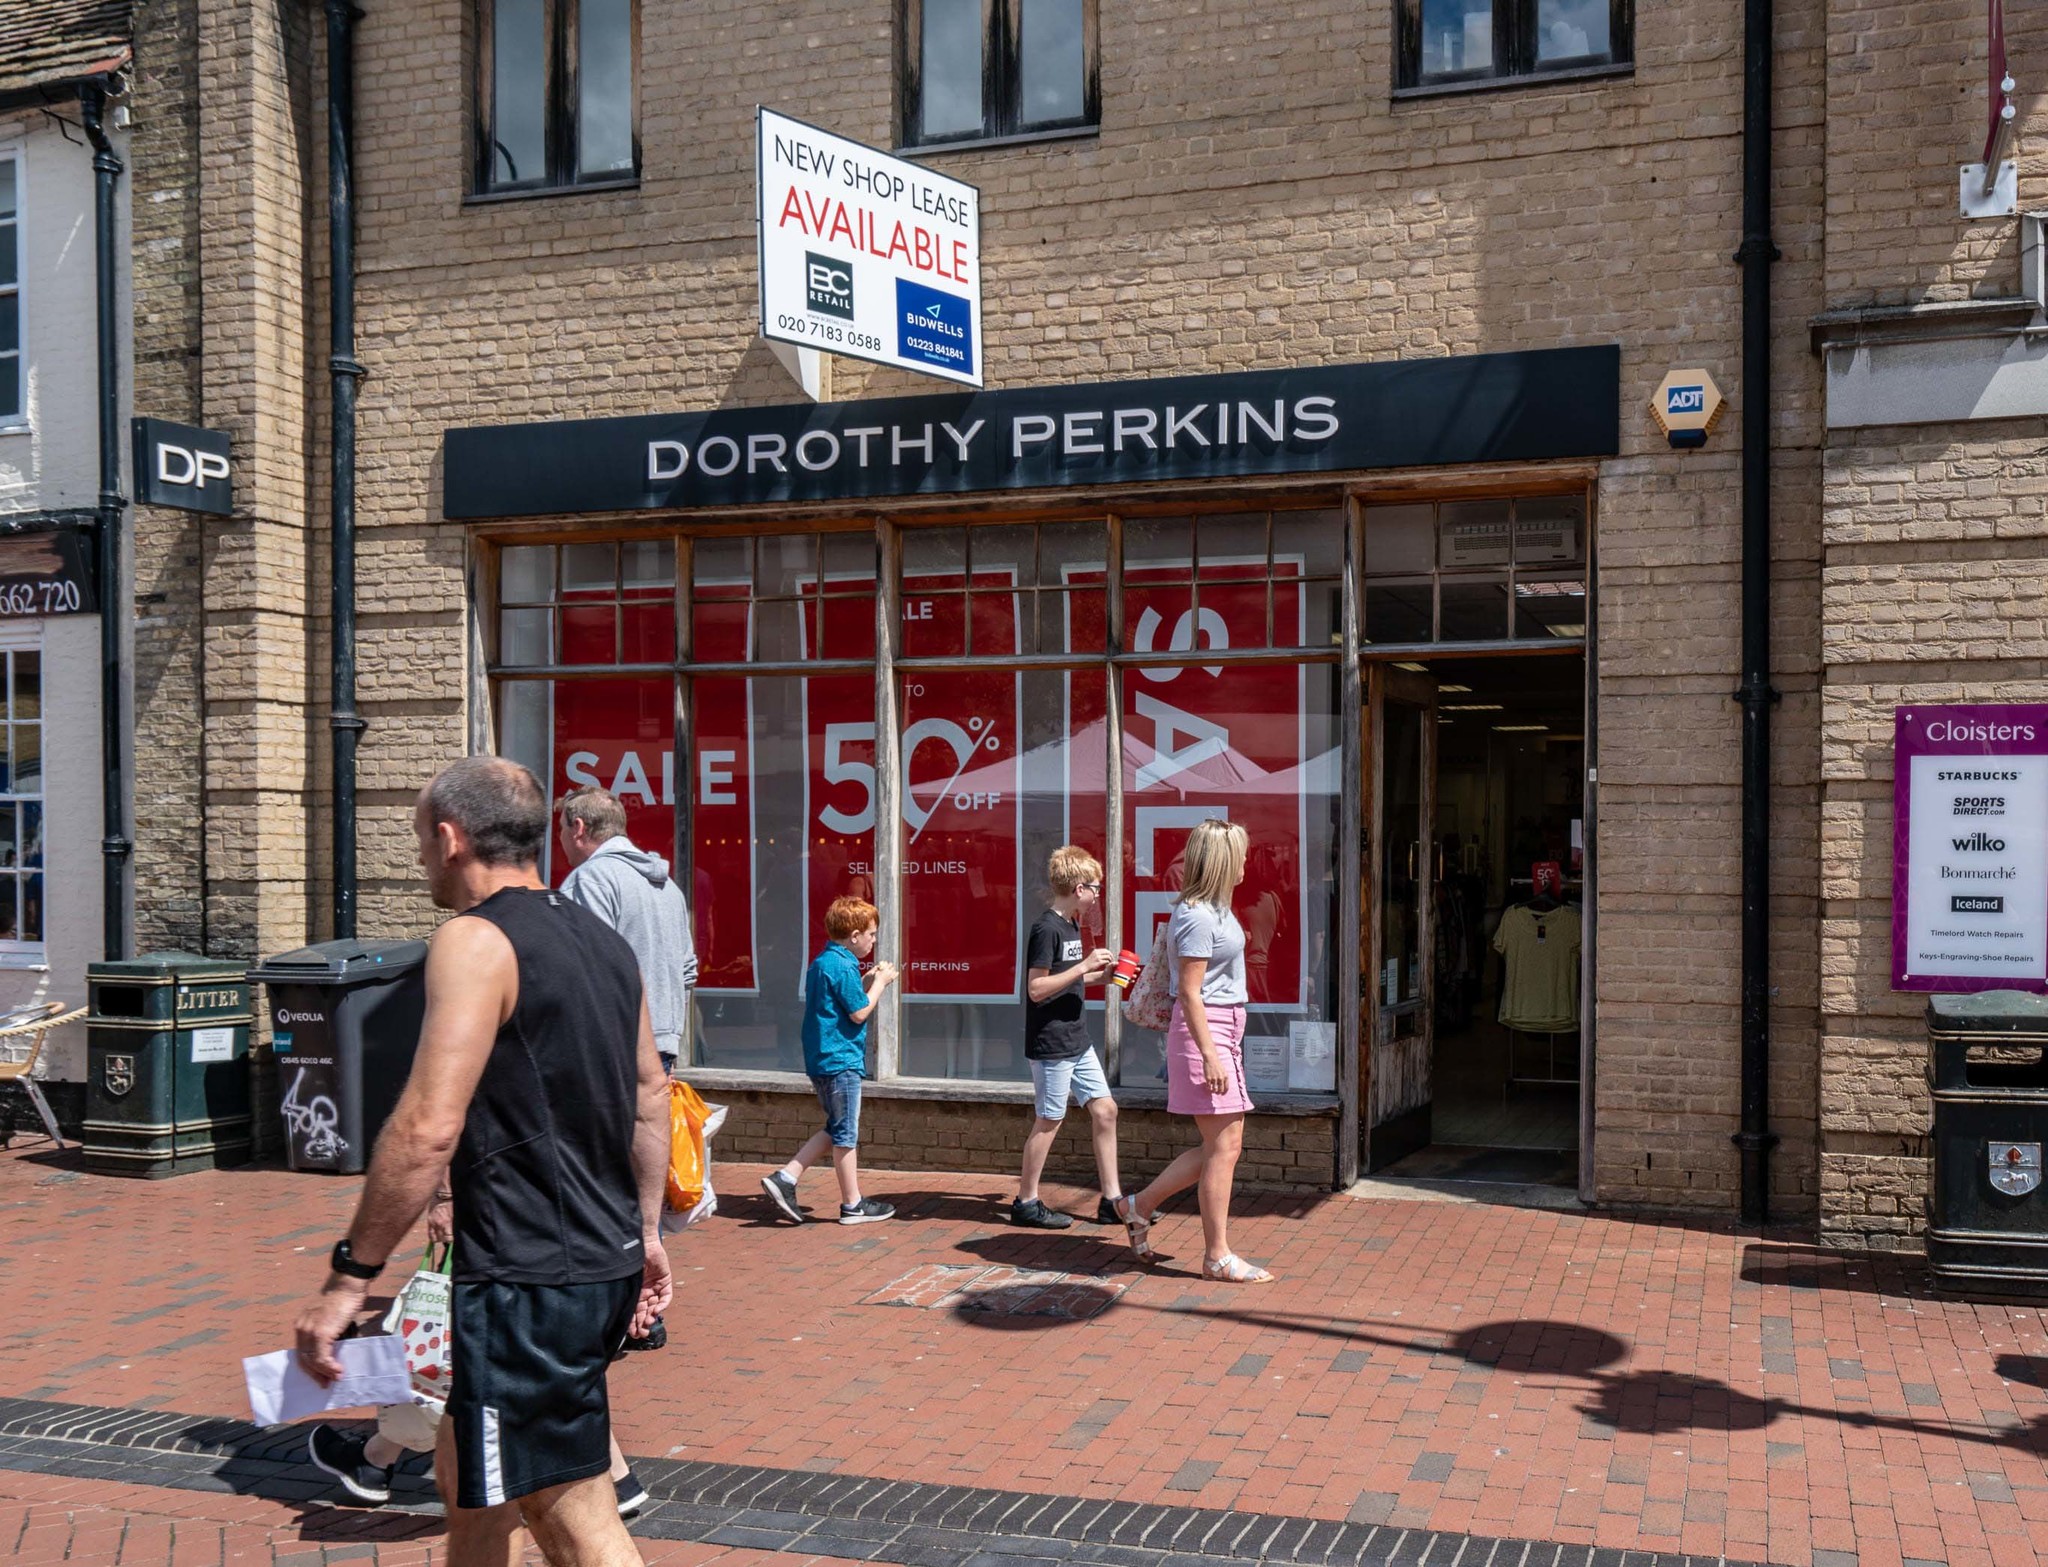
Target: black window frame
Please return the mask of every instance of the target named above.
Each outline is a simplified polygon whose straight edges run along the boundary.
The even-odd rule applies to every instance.
[[[900,0],[898,14],[899,145],[905,149],[927,150],[1093,134],[1100,129],[1099,0],[1082,0],[1082,107],[1079,115],[1066,120],[1022,123],[1021,76],[1018,59],[1022,7],[1029,0],[981,0],[983,19],[982,127],[975,131],[929,137],[922,133],[922,24],[924,0]]]
[[[1536,28],[1539,0],[1491,0],[1493,25],[1492,61],[1483,69],[1425,74],[1422,69],[1422,0],[1395,0],[1395,80],[1397,92],[1427,93],[1439,90],[1537,84],[1553,79],[1630,73],[1634,67],[1633,42],[1634,0],[1609,0],[1610,49],[1606,53],[1538,63]]]
[[[495,177],[495,0],[474,0],[473,141],[470,188],[472,198],[515,197],[637,185],[642,163],[640,128],[641,0],[628,0],[632,75],[630,107],[632,166],[630,171],[607,170],[587,175],[579,173],[578,122],[578,25],[580,0],[541,0],[548,47],[544,70],[544,142],[547,163],[541,174],[530,178],[501,180]]]

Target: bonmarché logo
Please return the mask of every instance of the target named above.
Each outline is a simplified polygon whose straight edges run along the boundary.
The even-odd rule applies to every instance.
[[[294,1012],[280,1007],[276,1014],[276,1021],[279,1027],[287,1027],[300,1023],[321,1023],[325,1021],[324,1013],[315,1011],[303,1012]]]
[[[806,252],[806,282],[807,304],[810,311],[852,321],[855,315],[852,271],[850,265],[836,258],[813,252]]]

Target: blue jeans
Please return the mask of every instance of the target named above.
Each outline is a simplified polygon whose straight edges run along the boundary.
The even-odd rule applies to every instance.
[[[843,1070],[835,1073],[811,1076],[811,1081],[827,1117],[826,1132],[833,1146],[839,1148],[857,1147],[861,1100],[862,1074],[856,1070]]]

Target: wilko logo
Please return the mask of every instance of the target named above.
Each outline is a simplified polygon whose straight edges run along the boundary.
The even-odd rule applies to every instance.
[[[1952,839],[1953,849],[1957,852],[2003,852],[2006,847],[2006,841],[1982,831]]]
[[[853,276],[850,265],[834,257],[806,251],[806,282],[807,304],[810,311],[850,321],[855,318]]]
[[[1959,895],[1951,895],[1950,908],[1952,914],[2003,914],[2003,896],[1991,895]]]

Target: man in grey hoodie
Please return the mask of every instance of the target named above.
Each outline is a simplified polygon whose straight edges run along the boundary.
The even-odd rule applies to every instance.
[[[560,843],[572,871],[560,888],[565,895],[596,914],[622,936],[634,952],[641,969],[656,1045],[667,1067],[675,1068],[698,970],[688,905],[664,858],[635,846],[626,834],[626,813],[616,797],[601,788],[583,787],[565,796],[557,806]]]
[[[668,874],[668,861],[633,844],[626,834],[626,814],[617,797],[599,787],[582,787],[565,796],[556,807],[560,843],[571,870],[560,891],[598,916],[623,937],[638,960],[657,1050],[671,1074],[676,1066],[697,965],[687,900]],[[646,1506],[649,1496],[628,1465],[614,1435],[611,1446],[612,1472],[620,1515],[631,1518]],[[641,1340],[628,1340],[627,1348],[653,1348],[666,1342],[665,1330]]]

